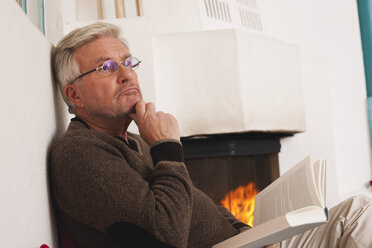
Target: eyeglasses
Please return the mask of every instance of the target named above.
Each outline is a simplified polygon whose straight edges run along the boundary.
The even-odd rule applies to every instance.
[[[92,72],[101,70],[106,73],[108,74],[112,74],[118,71],[120,67],[120,64],[123,64],[126,68],[130,70],[134,70],[138,68],[141,61],[139,60],[135,57],[128,57],[128,58],[118,63],[116,61],[112,60],[108,60],[104,62],[102,66],[98,67],[80,75],[71,81],[69,84],[71,84],[75,81],[87,75]]]

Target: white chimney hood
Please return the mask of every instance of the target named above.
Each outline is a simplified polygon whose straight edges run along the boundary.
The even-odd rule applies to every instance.
[[[249,132],[273,132],[290,133],[301,132],[305,130],[305,116],[303,96],[300,80],[300,58],[299,49],[296,45],[264,36],[260,33],[234,29],[222,30],[188,32],[153,35],[153,57],[155,94],[157,107],[174,115],[179,122],[182,136],[224,133]]]

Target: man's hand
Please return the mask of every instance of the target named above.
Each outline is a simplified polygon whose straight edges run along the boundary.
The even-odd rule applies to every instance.
[[[129,114],[129,117],[133,119],[137,125],[141,136],[150,146],[157,141],[164,139],[173,139],[180,140],[180,134],[178,124],[176,119],[172,115],[162,112],[156,112],[154,104],[150,102],[146,103],[143,101],[139,101],[135,107],[136,113]]]

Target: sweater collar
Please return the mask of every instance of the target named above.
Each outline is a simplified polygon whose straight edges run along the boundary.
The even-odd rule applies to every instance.
[[[136,142],[132,140],[128,137],[128,143],[126,140],[119,136],[116,136],[114,137],[120,140],[130,147],[132,149],[138,152],[138,147]],[[72,118],[71,121],[77,121],[81,123],[86,127],[89,129],[91,129],[82,119],[76,116],[77,117]]]
[[[91,129],[83,120],[76,116],[77,117],[72,118],[71,121],[76,121],[80,122],[89,129]]]

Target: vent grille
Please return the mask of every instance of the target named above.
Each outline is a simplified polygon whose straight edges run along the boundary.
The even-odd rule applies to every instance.
[[[211,18],[218,19],[218,20],[231,23],[231,17],[229,5],[226,2],[218,0],[204,0],[207,16]]]
[[[239,12],[241,19],[242,26],[247,27],[245,28],[253,29],[257,30],[262,31],[262,26],[259,14],[246,9],[241,8],[240,7]]]
[[[206,17],[218,21],[215,24],[219,25],[221,21],[229,24],[234,26],[253,30],[258,31],[263,31],[263,29],[258,7],[257,0],[203,0],[204,4]]]
[[[237,2],[240,16],[241,24],[242,26],[247,28],[252,29],[259,31],[263,30],[261,21],[258,9],[256,0],[236,0]]]
[[[258,10],[256,9],[258,9],[256,0],[237,0],[238,4],[240,4],[244,6],[246,6],[250,8]]]

